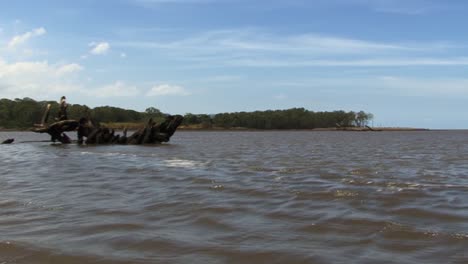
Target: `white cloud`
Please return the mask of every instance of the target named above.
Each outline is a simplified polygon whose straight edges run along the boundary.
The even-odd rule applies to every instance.
[[[126,58],[127,57],[126,53],[123,53],[123,51],[120,55],[121,58]]]
[[[169,95],[184,96],[190,95],[190,92],[189,92],[184,88],[180,86],[165,84],[161,84],[163,85],[158,85],[154,86],[148,91],[146,95],[149,96],[165,96]]]
[[[56,74],[59,75],[64,75],[73,73],[78,72],[84,69],[83,68],[81,65],[74,63],[70,64],[69,64],[61,66],[56,69]]]
[[[103,86],[88,92],[89,95],[100,97],[129,97],[136,96],[140,94],[140,91],[134,86],[128,85],[122,81],[116,81],[115,83],[108,85]]]
[[[60,76],[77,72],[84,68],[80,65],[75,63],[62,65],[51,65],[46,61],[30,61],[9,63],[0,59],[0,77],[2,80],[7,79],[11,77],[17,78],[22,76],[27,77],[28,75],[33,76],[33,75],[50,74]]]
[[[46,30],[42,27],[41,27],[33,30],[20,35],[17,35],[12,38],[8,43],[8,47],[10,48],[14,48],[18,46],[19,45],[23,44],[29,40],[30,38],[40,36],[45,34],[46,32]]]
[[[93,42],[88,45],[93,48],[90,51],[91,54],[98,55],[102,55],[107,53],[110,49],[110,44],[107,42],[103,42],[97,43]]]
[[[0,94],[4,97],[10,98],[25,97],[32,97],[42,99],[67,93],[79,91],[81,88],[75,74],[84,68],[77,64],[52,65],[45,61],[26,61],[10,63],[0,59]]]

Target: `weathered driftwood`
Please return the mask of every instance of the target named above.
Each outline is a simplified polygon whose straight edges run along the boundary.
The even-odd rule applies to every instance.
[[[71,143],[70,139],[64,132],[77,131],[78,141],[79,144],[135,144],[155,144],[164,142],[168,142],[184,118],[178,114],[174,116],[167,116],[165,120],[161,123],[155,123],[151,118],[144,127],[138,130],[131,135],[127,137],[127,132],[125,129],[122,135],[116,134],[114,130],[104,127],[94,127],[86,118],[82,118],[78,121],[74,120],[65,120],[54,123],[48,126],[44,126],[33,128],[32,131],[39,133],[48,133],[51,137],[52,142],[58,141],[65,144]]]
[[[14,142],[14,139],[12,138],[4,140],[2,143],[0,143],[1,144],[10,144]]]

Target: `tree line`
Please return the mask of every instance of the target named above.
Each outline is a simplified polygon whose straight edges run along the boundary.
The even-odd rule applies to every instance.
[[[188,113],[184,115],[183,125],[209,129],[213,127],[228,128],[275,129],[307,129],[337,127],[360,127],[368,125],[373,118],[373,114],[362,111],[357,112],[351,111],[314,112],[303,108],[294,108],[285,110],[273,110],[249,112],[221,113],[213,115]],[[59,107],[58,103],[54,101],[36,101],[30,98],[24,98],[11,100],[7,99],[0,99],[0,128],[17,129],[24,129],[30,127],[41,119],[47,104],[51,104],[50,119],[51,121],[57,114]],[[77,119],[84,117],[91,119],[95,122],[116,123],[140,123],[152,118],[156,121],[160,121],[164,119],[165,114],[153,106],[148,108],[143,112],[124,109],[116,107],[106,106],[91,108],[85,105],[71,104],[67,110],[69,119]]]
[[[15,129],[23,129],[32,127],[34,123],[39,123],[48,104],[52,104],[49,116],[49,122],[53,121],[59,110],[59,106],[58,102],[52,101],[36,101],[30,98],[24,98],[11,100],[7,99],[0,99],[0,128]],[[124,122],[143,122],[152,117],[155,121],[160,121],[164,119],[164,114],[154,107],[147,108],[145,112],[141,112],[114,107],[106,106],[91,108],[85,105],[73,104],[69,104],[67,110],[68,118],[77,120],[84,116],[96,123],[103,122],[111,122],[115,123]]]
[[[256,129],[310,129],[319,128],[342,127],[362,127],[368,125],[373,118],[373,114],[362,111],[357,112],[351,111],[347,112],[343,111],[321,112],[310,111],[303,108],[293,108],[285,110],[273,110],[249,112],[222,113],[210,116],[205,114],[196,115],[190,113],[185,115],[184,124],[189,125],[198,124],[203,128],[217,127],[230,128],[234,128],[238,127]]]

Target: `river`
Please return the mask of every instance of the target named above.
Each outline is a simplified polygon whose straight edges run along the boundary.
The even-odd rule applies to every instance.
[[[0,145],[0,264],[25,263],[332,263],[468,263],[468,131],[385,132],[315,132],[307,131],[235,132],[190,132],[178,131],[172,138],[170,143],[156,146],[85,146],[52,144],[47,142],[23,142],[47,140],[46,136],[25,132],[0,132],[0,140],[16,137],[16,144]]]

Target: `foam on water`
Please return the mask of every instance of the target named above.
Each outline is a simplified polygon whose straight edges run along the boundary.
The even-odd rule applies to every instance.
[[[175,159],[171,159],[169,160],[163,160],[164,165],[168,167],[185,168],[189,169],[196,168],[201,168],[205,166],[205,162],[200,162],[193,160]]]

